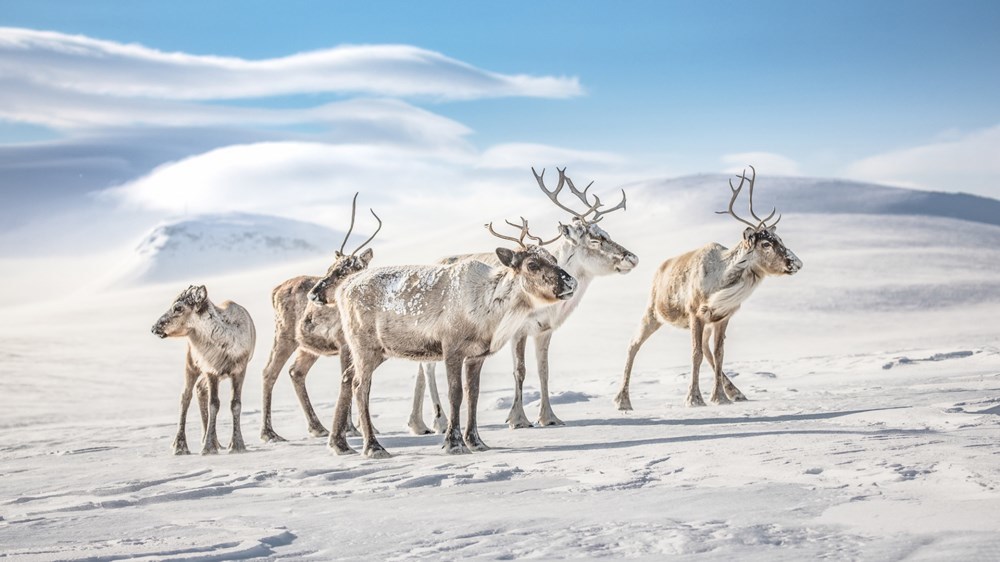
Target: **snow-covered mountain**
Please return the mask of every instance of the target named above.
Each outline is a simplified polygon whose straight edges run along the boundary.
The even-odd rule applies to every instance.
[[[760,174],[755,183],[755,206],[758,211],[769,212],[773,206],[783,213],[914,215],[952,218],[1000,226],[1000,200],[963,193],[936,192],[886,186],[840,179],[825,179],[778,176],[767,176]],[[715,174],[702,174],[670,179],[642,181],[626,186],[633,200],[640,198],[667,201],[679,197],[686,202],[696,202],[719,209],[725,209],[728,199],[727,187],[730,176]],[[744,209],[746,194],[742,194],[738,209]]]
[[[143,282],[153,282],[191,279],[274,265],[333,253],[343,238],[343,233],[315,224],[272,216],[248,214],[228,214],[224,215],[208,215],[160,224],[152,229],[135,248],[132,265],[128,269],[126,279]]]

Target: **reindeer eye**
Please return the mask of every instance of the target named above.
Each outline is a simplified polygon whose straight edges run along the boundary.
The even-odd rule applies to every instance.
[[[538,262],[531,261],[527,263],[527,269],[532,272],[536,272],[540,270],[540,266],[536,263]]]
[[[762,247],[766,249],[768,249],[772,247],[772,243],[768,241],[763,241],[762,243]]]
[[[179,304],[175,304],[172,311],[180,313],[179,312],[183,311],[183,306]]]
[[[596,247],[600,246],[601,242],[601,240],[595,238],[590,240],[590,245],[594,247]]]

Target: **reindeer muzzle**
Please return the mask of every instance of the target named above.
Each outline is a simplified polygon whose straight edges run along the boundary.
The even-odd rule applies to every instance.
[[[152,334],[153,334],[162,339],[166,338],[168,336],[160,323],[156,323],[158,324],[154,324],[151,330]]]
[[[574,295],[577,288],[577,280],[565,272],[561,272],[560,277],[559,290],[556,295],[558,299],[563,300],[571,299]]]
[[[630,252],[626,252],[616,265],[615,268],[619,273],[628,273],[638,265],[638,257],[634,254]]]
[[[789,275],[795,274],[802,268],[803,264],[801,260],[796,256],[793,253],[789,252],[786,258],[786,269],[785,273]]]
[[[310,290],[307,296],[308,300],[319,305],[326,305],[327,303],[325,296],[327,284],[321,280]]]

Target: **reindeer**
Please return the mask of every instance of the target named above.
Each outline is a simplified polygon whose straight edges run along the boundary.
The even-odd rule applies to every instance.
[[[327,297],[347,277],[366,268],[374,255],[370,248],[358,255],[359,251],[372,241],[382,227],[381,219],[370,209],[378,224],[375,233],[350,254],[345,254],[344,249],[354,227],[356,211],[357,192],[352,203],[352,216],[350,226],[332,264],[324,277],[301,276],[290,279],[275,287],[272,293],[272,301],[275,313],[275,334],[271,354],[263,371],[262,426],[260,435],[262,442],[277,442],[286,440],[273,430],[271,418],[273,388],[282,368],[292,354],[297,352],[289,372],[297,396],[309,427],[310,434],[316,437],[327,437],[329,433],[320,421],[311,403],[305,383],[311,368],[321,356],[340,355],[342,372],[349,364],[349,356],[341,353],[342,349],[339,343],[340,315],[336,306],[327,306]],[[348,431],[357,432],[352,426]]]
[[[187,413],[194,386],[198,385],[199,405],[204,433],[201,455],[216,454],[220,447],[216,430],[216,420],[220,405],[218,393],[220,378],[229,377],[232,383],[232,396],[230,406],[233,419],[233,426],[229,452],[238,453],[246,450],[241,431],[241,393],[247,365],[252,357],[255,343],[255,327],[247,309],[229,300],[217,306],[210,301],[205,287],[192,285],[178,296],[168,311],[164,313],[152,327],[152,333],[160,338],[175,337],[188,337],[185,373],[185,385],[182,393],[178,431],[172,446],[175,455],[189,454],[185,429]]]
[[[626,208],[626,197],[623,189],[621,201],[612,208],[602,211],[600,199],[595,195],[592,204],[587,195],[593,181],[581,193],[565,173],[565,168],[557,170],[559,174],[558,185],[551,191],[544,184],[544,168],[539,175],[532,167],[532,172],[540,189],[556,206],[572,215],[571,225],[559,224],[561,242],[552,252],[560,266],[578,281],[577,289],[572,298],[533,312],[512,339],[515,390],[513,404],[506,421],[511,429],[533,427],[523,409],[523,385],[525,377],[525,349],[528,336],[534,337],[541,394],[541,402],[538,423],[543,426],[564,425],[551,409],[548,384],[549,374],[548,350],[553,332],[562,325],[579,304],[594,277],[629,273],[638,263],[638,257],[613,240],[609,234],[597,225],[607,213]],[[410,424],[411,428],[423,426],[421,413],[424,380],[418,375]],[[564,186],[584,204],[586,210],[581,213],[560,202],[558,197]],[[446,263],[461,259],[473,259],[497,265],[496,258],[491,254],[475,254],[471,256],[454,256],[441,260]],[[433,372],[434,363],[422,364],[420,373]],[[441,410],[435,388],[431,387],[432,397],[437,411]]]
[[[338,454],[353,453],[344,436],[352,390],[358,404],[364,441],[363,454],[370,458],[386,458],[390,455],[376,440],[370,418],[369,398],[373,371],[390,356],[428,362],[444,360],[447,372],[450,413],[443,447],[450,454],[489,450],[478,434],[477,413],[480,374],[484,359],[499,350],[521,327],[535,309],[571,299],[577,286],[576,280],[557,265],[555,258],[541,246],[545,242],[529,234],[527,221],[522,218],[520,238],[499,235],[490,224],[486,226],[493,235],[519,243],[520,250],[497,248],[496,253],[501,265],[495,266],[476,260],[464,260],[448,265],[372,268],[356,274],[340,286],[335,293],[343,324],[343,334],[353,357],[354,375],[344,374],[329,444]],[[459,413],[462,401],[462,364],[466,367],[467,424],[463,435],[460,427]],[[525,236],[537,241],[539,245],[525,244]]]
[[[729,182],[732,195],[728,210],[716,212],[730,215],[747,226],[743,233],[743,238],[732,250],[715,243],[667,260],[661,265],[654,278],[650,300],[637,332],[629,345],[624,371],[622,387],[614,402],[619,410],[631,410],[629,382],[635,356],[644,342],[664,323],[691,330],[692,340],[692,375],[686,402],[687,406],[705,406],[699,387],[699,370],[704,357],[715,373],[715,385],[709,400],[719,405],[747,399],[723,372],[724,339],[730,319],[767,275],[794,275],[802,266],[802,262],[782,241],[775,232],[781,217],[768,225],[776,210],[763,219],[755,214],[752,203],[755,169],[750,165],[752,175],[748,179],[744,169],[738,187]],[[732,209],[746,181],[749,181],[749,210],[756,223],[741,218]]]

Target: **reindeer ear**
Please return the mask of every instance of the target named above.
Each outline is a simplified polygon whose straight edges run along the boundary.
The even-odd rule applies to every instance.
[[[373,251],[371,248],[367,248],[358,258],[367,266],[373,257]]]
[[[506,248],[497,248],[496,253],[501,263],[505,266],[511,267],[514,260],[514,252]]]
[[[750,240],[752,235],[756,232],[756,228],[748,227],[744,230],[743,234],[743,238],[748,241]]]
[[[772,226],[767,227],[767,230],[772,233],[774,233],[776,230],[776,225],[772,225]]]
[[[577,239],[570,234],[572,234],[572,230],[570,226],[559,223],[558,229],[562,237],[574,245],[578,243]]]
[[[336,251],[335,252],[335,258],[339,259],[339,258],[343,257],[342,251],[338,250]]]
[[[207,291],[206,286],[202,285],[197,287],[196,288],[194,294],[195,300],[198,304],[207,300]]]

